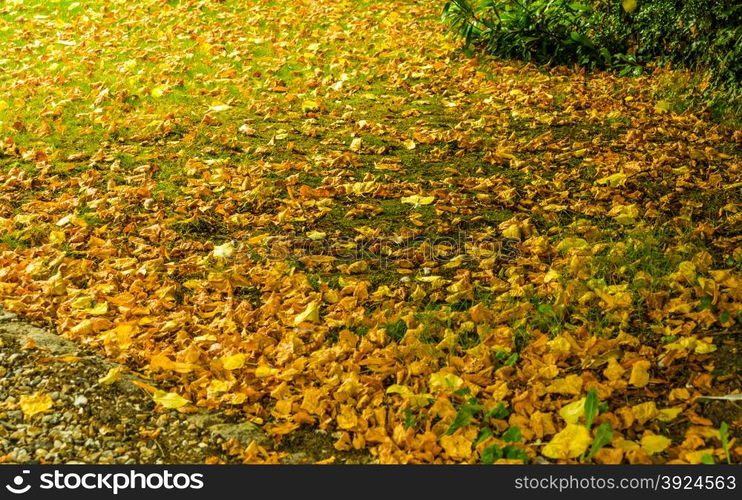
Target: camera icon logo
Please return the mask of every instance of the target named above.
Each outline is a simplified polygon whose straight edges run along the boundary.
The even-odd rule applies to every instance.
[[[13,479],[11,484],[6,485],[6,489],[12,493],[17,494],[23,494],[27,492],[31,489],[31,485],[26,484],[24,487],[25,479],[23,475],[16,475]],[[30,474],[30,470],[23,470],[21,474]]]

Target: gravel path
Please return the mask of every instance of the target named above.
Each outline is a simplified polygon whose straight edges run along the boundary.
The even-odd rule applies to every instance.
[[[19,321],[11,315],[0,311],[0,463],[100,463],[104,464],[175,463],[229,462],[236,460],[223,450],[222,444],[235,435],[235,428],[221,422],[219,415],[183,415],[175,411],[157,412],[150,396],[126,379],[110,385],[102,385],[97,381],[116,365],[95,354],[83,351],[76,345],[41,329]],[[20,398],[39,393],[48,395],[54,403],[49,411],[29,417],[21,411]],[[243,441],[255,437],[262,438],[256,434],[240,436]]]

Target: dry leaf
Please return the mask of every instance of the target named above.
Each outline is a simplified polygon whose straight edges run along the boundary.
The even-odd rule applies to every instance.
[[[176,393],[170,392],[166,392],[161,390],[157,390],[152,397],[156,403],[161,405],[166,408],[171,409],[177,409],[182,407],[191,402]]]
[[[37,392],[31,395],[21,395],[19,402],[19,406],[26,417],[32,417],[37,414],[47,412],[52,408],[53,402],[49,395],[41,392]]]
[[[555,435],[552,439],[542,450],[542,454],[548,458],[559,459],[575,458],[583,454],[588,448],[592,440],[586,427],[575,424],[568,424],[564,429]]]
[[[114,367],[108,370],[106,375],[98,379],[98,383],[105,385],[109,385],[114,383],[120,380],[121,378],[122,367]]]

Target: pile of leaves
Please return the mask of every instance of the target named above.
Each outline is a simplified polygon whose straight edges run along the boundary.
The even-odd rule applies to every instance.
[[[521,462],[686,463],[740,461],[740,420],[736,402],[703,398],[739,394],[738,339],[742,317],[742,262],[739,197],[742,135],[689,114],[677,114],[652,97],[655,80],[555,69],[549,73],[504,63],[479,64],[459,54],[456,42],[437,21],[440,5],[418,2],[337,1],[123,1],[13,0],[0,7],[0,111],[0,297],[3,307],[102,352],[152,380],[144,386],[160,406],[186,412],[215,407],[264,427],[277,442],[303,427],[329,431],[337,450],[367,450],[381,463],[498,463]],[[279,462],[281,455],[255,444],[243,451],[245,461]]]

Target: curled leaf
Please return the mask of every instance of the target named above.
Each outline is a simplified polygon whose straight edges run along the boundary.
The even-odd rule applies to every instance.
[[[297,326],[304,322],[311,322],[316,323],[320,321],[319,312],[319,304],[316,300],[308,304],[303,312],[296,316],[294,320],[294,325]]]
[[[122,367],[113,367],[108,371],[106,375],[98,379],[98,382],[103,385],[109,385],[114,383],[120,380],[121,378]]]
[[[575,424],[579,422],[580,417],[584,416],[585,412],[585,403],[586,399],[584,397],[562,407],[558,412],[561,417],[569,424]]]

